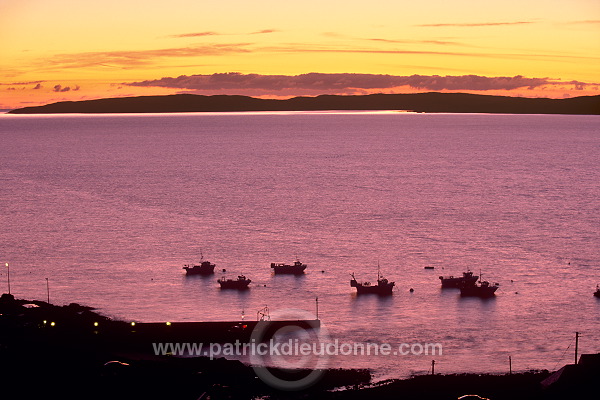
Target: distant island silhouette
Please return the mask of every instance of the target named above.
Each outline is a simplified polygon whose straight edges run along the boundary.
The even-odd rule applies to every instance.
[[[186,94],[113,98],[79,101],[67,101],[38,106],[20,108],[8,112],[12,114],[94,113],[164,113],[187,112],[233,112],[256,111],[281,111],[390,110],[436,113],[495,113],[518,114],[577,114],[600,115],[600,96],[584,96],[561,99],[512,97],[457,93],[445,93],[432,92],[412,94],[380,94],[349,96],[345,95],[323,95],[315,97],[296,97],[288,99],[263,99],[237,95],[215,95],[211,96]]]

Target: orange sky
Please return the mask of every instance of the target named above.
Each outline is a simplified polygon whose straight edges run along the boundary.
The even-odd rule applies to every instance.
[[[469,0],[408,2],[388,0],[356,1],[327,0],[295,2],[278,1],[204,0],[139,1],[129,0],[0,0],[0,110],[59,101],[150,94],[194,93],[203,94],[242,94],[269,97],[284,97],[324,93],[357,94],[380,92],[452,91],[519,96],[557,97],[600,94],[600,0],[473,1]]]

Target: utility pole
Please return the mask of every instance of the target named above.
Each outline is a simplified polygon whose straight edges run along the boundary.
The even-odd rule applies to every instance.
[[[435,373],[435,360],[432,360],[432,375],[436,374]]]
[[[509,358],[509,375],[512,375],[512,359],[510,355]]]
[[[319,317],[319,306],[318,297],[317,295],[315,302],[316,300],[316,318],[318,321]]]
[[[49,282],[48,278],[45,278],[46,282],[47,290],[47,303],[50,304],[49,286]]]
[[[576,332],[575,347],[575,363],[577,366],[578,362],[578,342],[580,333],[578,332]]]

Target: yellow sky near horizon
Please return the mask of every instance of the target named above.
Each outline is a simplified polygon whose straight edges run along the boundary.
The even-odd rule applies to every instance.
[[[310,73],[386,75],[404,77],[414,75],[547,78],[548,82],[532,87],[508,88],[461,85],[459,92],[554,97],[600,94],[600,0],[473,1],[469,0],[408,2],[404,1],[308,0],[303,2],[182,0],[163,1],[105,0],[0,0],[0,108],[5,109],[57,101],[135,95],[186,92],[208,94],[220,93],[277,96],[319,93],[316,87],[300,87],[298,81],[290,80],[288,88],[250,86],[204,87],[197,81],[178,82],[178,87],[158,86],[133,86],[126,83],[158,80],[167,77],[231,73],[292,76]],[[425,90],[456,91],[456,86],[434,89],[427,86],[372,87],[361,81],[343,83],[349,76],[325,77],[333,82],[331,87],[318,86],[322,92],[333,93],[408,92]]]

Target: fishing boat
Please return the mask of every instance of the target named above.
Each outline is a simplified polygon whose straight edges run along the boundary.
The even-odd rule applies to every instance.
[[[290,274],[299,275],[304,273],[304,271],[307,267],[307,265],[302,263],[297,259],[292,265],[281,263],[271,263],[271,267],[275,274]]]
[[[594,296],[600,298],[600,285],[597,285],[596,290],[594,293]]]
[[[234,289],[241,290],[248,289],[248,286],[251,282],[251,280],[246,278],[244,275],[239,275],[237,279],[226,279],[224,276],[216,281],[220,284],[221,289]]]
[[[478,276],[473,275],[473,272],[468,270],[469,271],[463,272],[462,276],[458,277],[450,276],[438,276],[441,281],[442,288],[460,288],[463,286],[469,286],[473,285],[477,282]]]
[[[184,265],[183,269],[186,270],[186,275],[209,275],[213,274],[216,265],[207,261],[203,261],[201,260],[200,264],[196,265],[190,264]]]
[[[470,297],[483,297],[481,298],[491,297],[495,296],[495,293],[499,286],[498,282],[492,284],[487,281],[481,281],[471,284],[466,284],[460,287],[461,296]]]
[[[395,282],[390,282],[379,273],[379,265],[378,268],[378,275],[377,284],[374,285],[369,282],[358,282],[355,277],[354,273],[351,274],[352,280],[351,278],[350,285],[352,287],[356,287],[358,295],[365,294],[376,294],[382,296],[391,295]]]

